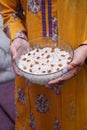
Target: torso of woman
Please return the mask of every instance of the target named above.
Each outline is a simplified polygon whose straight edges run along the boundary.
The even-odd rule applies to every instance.
[[[28,84],[27,80],[22,77],[17,77],[15,82],[16,86],[15,96],[17,109],[16,128],[16,130],[70,130],[86,130],[87,128],[87,69],[85,65],[84,65],[81,70],[77,76],[71,79],[61,86],[54,86],[47,88],[46,86],[29,83]],[[87,16],[86,18],[87,12],[87,1],[85,0],[52,0],[21,0],[22,5],[23,7],[26,20],[25,20],[27,31],[28,39],[31,40],[40,37],[50,36],[53,40],[57,40],[58,37],[63,39],[67,41],[71,44],[74,49],[78,47],[82,42],[86,40],[87,36]]]

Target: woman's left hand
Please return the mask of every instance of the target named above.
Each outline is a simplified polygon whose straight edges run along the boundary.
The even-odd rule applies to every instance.
[[[62,84],[66,82],[64,81],[66,81],[77,75],[79,71],[80,70],[82,65],[84,64],[85,60],[87,57],[87,45],[83,45],[79,47],[74,51],[74,57],[72,62],[63,69],[63,74],[64,72],[63,76],[60,77],[56,79],[52,80],[48,82],[48,85],[62,85]]]

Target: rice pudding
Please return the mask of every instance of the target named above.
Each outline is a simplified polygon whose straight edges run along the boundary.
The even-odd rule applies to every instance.
[[[33,74],[39,74],[43,75],[45,74],[49,74],[59,71],[65,67],[65,66],[71,62],[72,58],[72,57],[69,53],[69,52],[62,50],[58,48],[45,47],[41,49],[39,48],[40,49],[35,49],[30,51],[27,53],[23,55],[22,54],[18,62],[18,67],[25,72]]]

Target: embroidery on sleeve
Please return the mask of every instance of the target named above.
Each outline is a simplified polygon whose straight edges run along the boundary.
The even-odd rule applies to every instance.
[[[41,0],[28,0],[28,11],[30,11],[35,14],[37,14],[41,9]]]

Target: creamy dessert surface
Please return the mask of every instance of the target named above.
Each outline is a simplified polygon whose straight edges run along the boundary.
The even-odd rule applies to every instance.
[[[35,49],[23,55],[21,55],[21,56],[18,63],[18,67],[22,70],[28,73],[35,74],[48,74],[56,72],[60,70],[66,66],[71,60],[72,58],[71,56],[67,51],[61,50],[58,48],[44,47],[46,48],[40,49]]]

